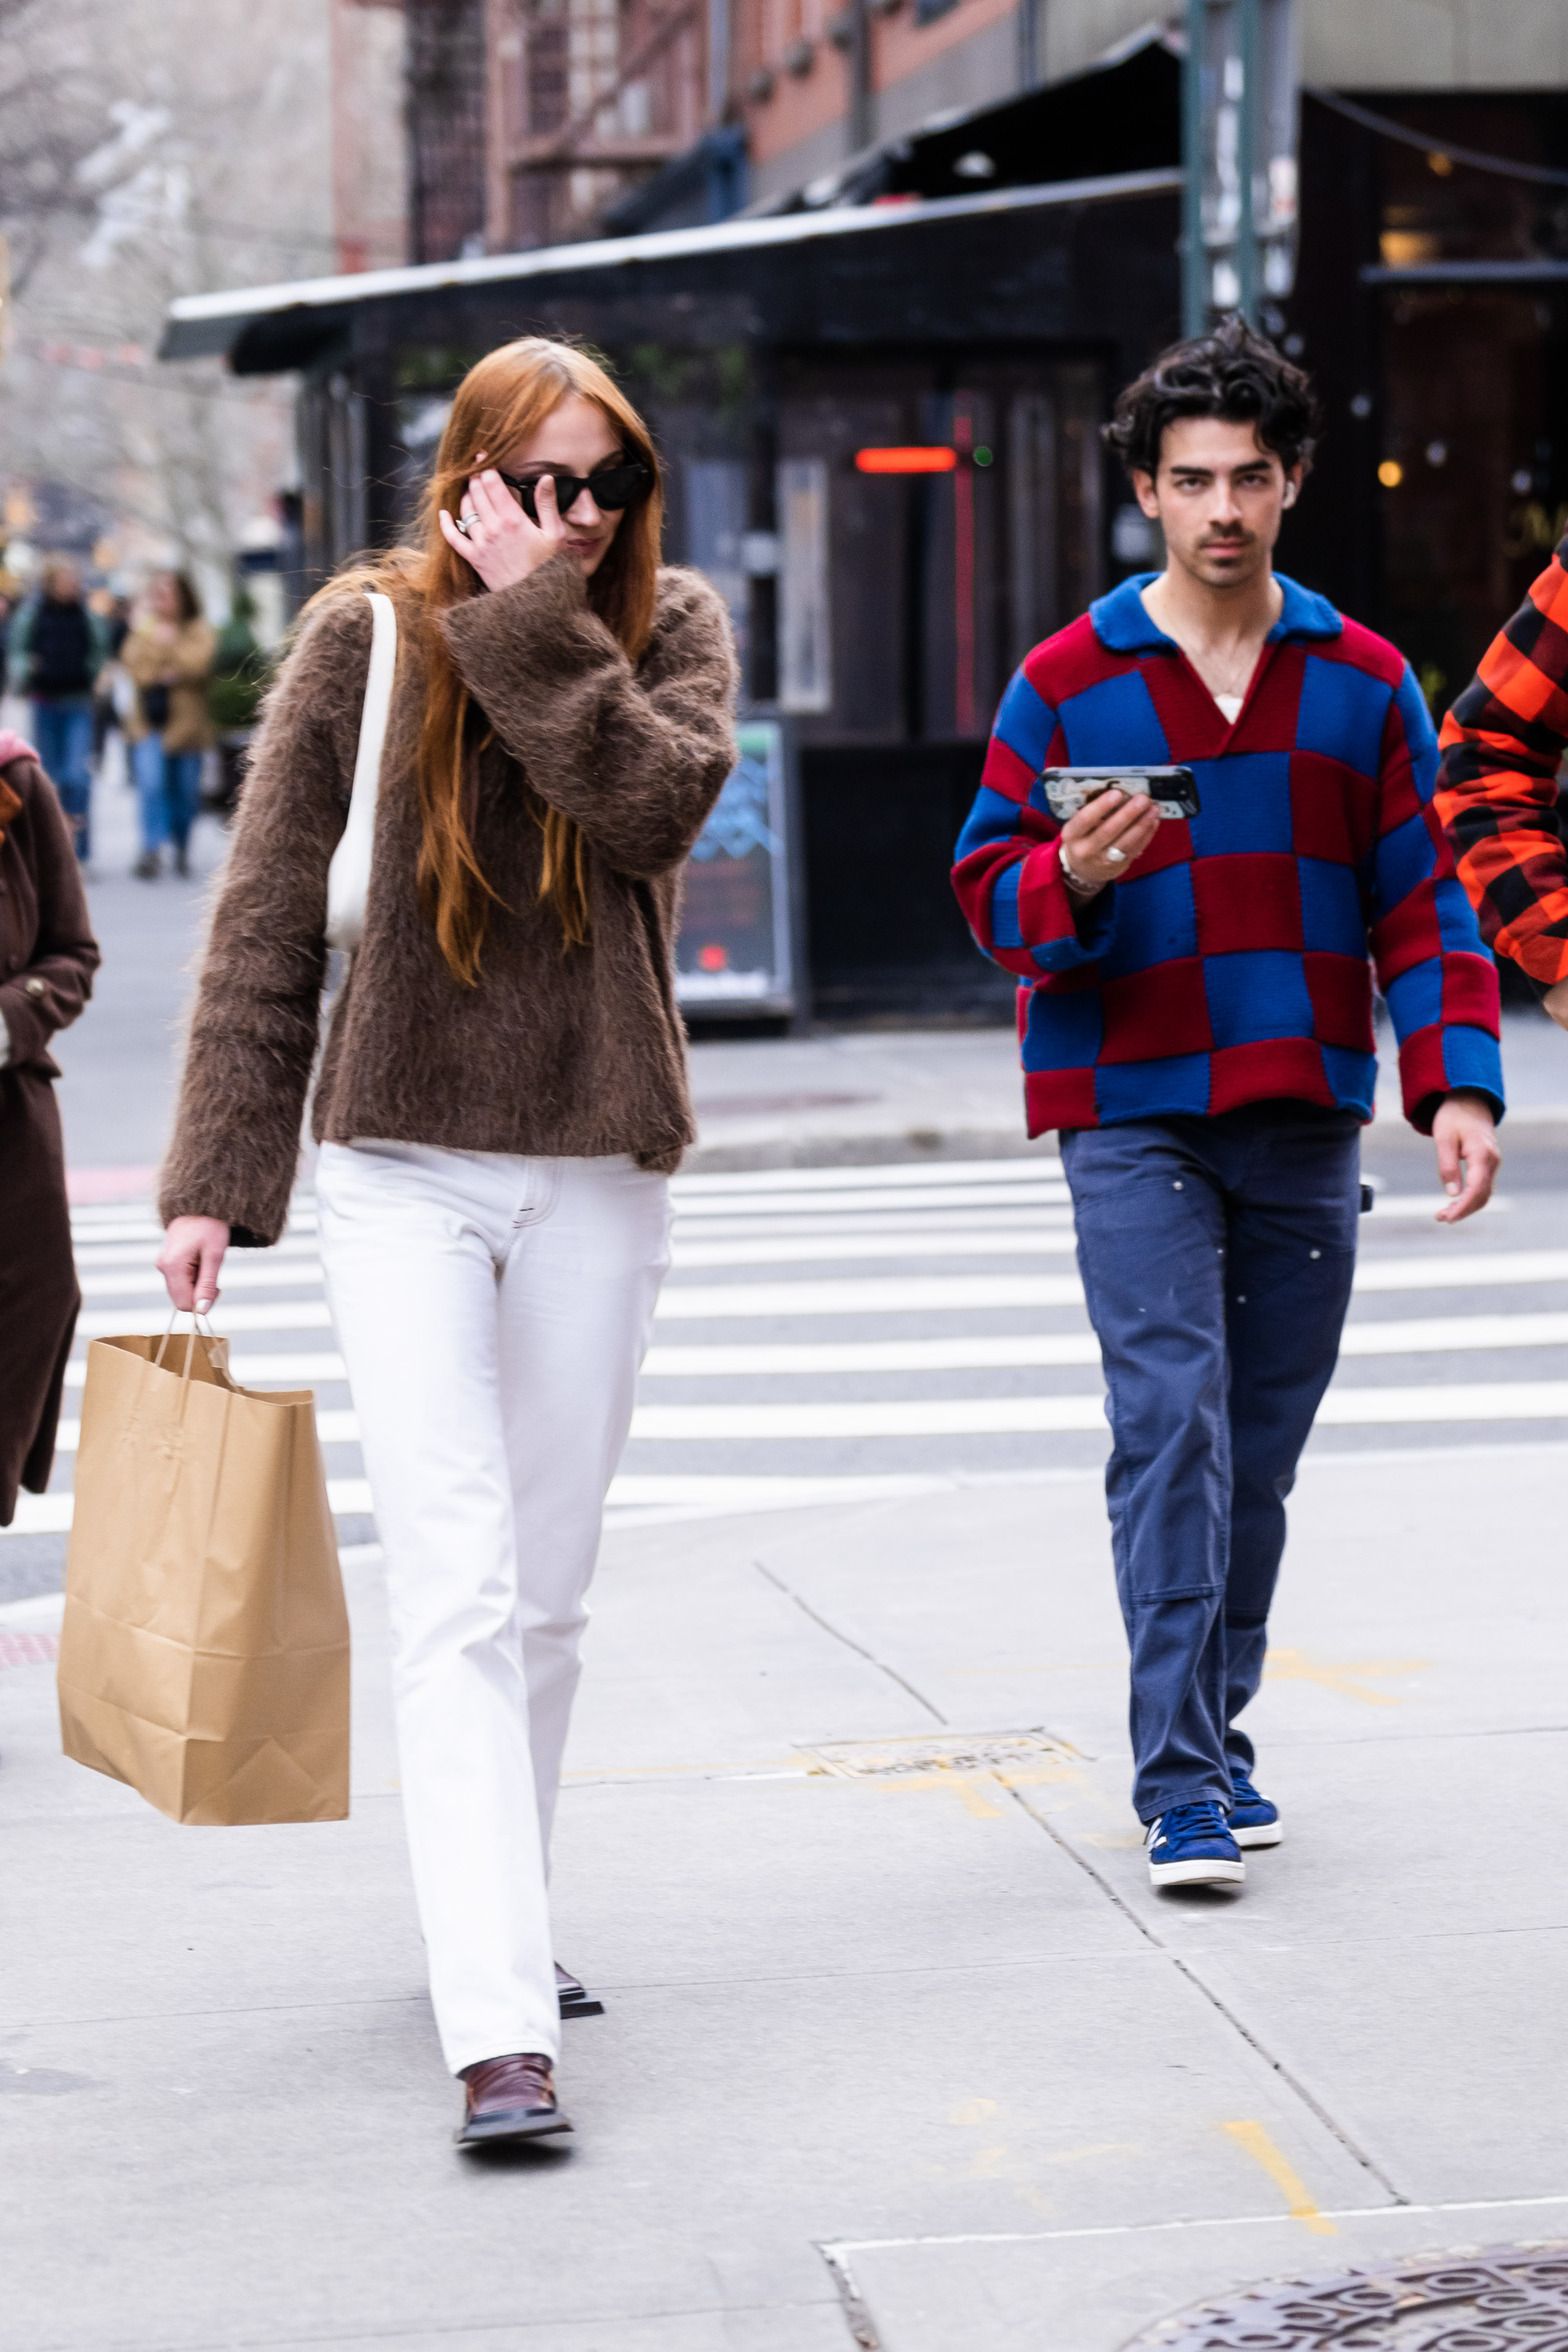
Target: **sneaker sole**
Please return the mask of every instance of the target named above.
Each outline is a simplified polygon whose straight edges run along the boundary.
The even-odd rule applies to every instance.
[[[1246,1879],[1247,1868],[1244,1861],[1230,1862],[1212,1859],[1195,1859],[1191,1861],[1163,1864],[1149,1863],[1150,1883],[1155,1887],[1192,1885],[1243,1883]]]
[[[1281,1822],[1275,1822],[1238,1828],[1232,1824],[1230,1832],[1237,1846],[1247,1849],[1269,1848],[1282,1843],[1284,1832]]]

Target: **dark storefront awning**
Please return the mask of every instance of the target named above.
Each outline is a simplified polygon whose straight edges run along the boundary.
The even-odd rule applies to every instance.
[[[571,299],[609,295],[657,301],[710,294],[743,299],[756,291],[756,264],[765,258],[825,265],[840,257],[893,268],[903,284],[921,272],[928,246],[934,279],[952,228],[984,232],[985,226],[1178,194],[1181,172],[1164,168],[940,199],[871,203],[557,247],[447,263],[368,272],[182,299],[172,304],[158,355],[166,360],[226,355],[237,374],[267,373],[310,366],[349,335],[358,316],[388,307],[405,314],[435,297],[449,317],[457,297],[479,298],[488,310],[514,289],[532,311]]]

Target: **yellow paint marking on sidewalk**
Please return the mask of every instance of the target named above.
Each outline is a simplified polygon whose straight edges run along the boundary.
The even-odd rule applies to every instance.
[[[1289,2215],[1317,2235],[1338,2235],[1336,2226],[1318,2208],[1299,2175],[1259,2122],[1253,2120],[1226,2121],[1220,2127],[1236,2141],[1273,2180],[1287,2199]]]
[[[1304,1681],[1373,1706],[1392,1706],[1407,1703],[1404,1696],[1372,1690],[1364,1685],[1367,1678],[1382,1678],[1415,1674],[1431,1667],[1431,1660],[1405,1660],[1331,1663],[1314,1661],[1302,1651],[1270,1649],[1267,1654],[1264,1672],[1265,1681]]]
[[[941,1769],[916,1775],[903,1775],[895,1780],[866,1782],[887,1794],[922,1792],[942,1790],[957,1793],[971,1817],[984,1819],[1003,1818],[1004,1808],[990,1801],[983,1792],[986,1785],[997,1786],[994,1774],[965,1774]]]

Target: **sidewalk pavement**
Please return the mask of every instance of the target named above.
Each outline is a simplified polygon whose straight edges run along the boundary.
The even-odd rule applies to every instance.
[[[124,1790],[60,1759],[47,1664],[5,1671],[0,1793],[7,1884],[7,1996],[0,2042],[4,2352],[1115,2352],[1166,2314],[1250,2280],[1340,2273],[1375,2257],[1568,2236],[1568,2122],[1559,2046],[1565,1967],[1561,1522],[1568,1448],[1404,1455],[1317,1458],[1302,1474],[1269,1682],[1256,1708],[1264,1784],[1284,1805],[1288,1842],[1254,1858],[1242,1896],[1152,1895],[1128,1806],[1123,1657],[1096,1473],[780,1516],[623,1528],[608,1538],[557,1839],[557,1948],[607,2008],[564,2029],[563,2091],[579,2132],[568,2148],[475,2164],[448,2145],[458,2100],[437,2055],[402,1846],[385,1686],[384,1596],[373,1550],[348,1563],[356,1639],[354,1811],[345,1824],[223,1832],[174,1828]],[[0,1647],[25,1657],[58,1601],[7,1612]]]

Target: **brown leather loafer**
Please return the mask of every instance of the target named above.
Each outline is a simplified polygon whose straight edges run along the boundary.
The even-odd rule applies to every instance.
[[[552,2062],[542,2054],[518,2053],[479,2062],[461,2072],[466,2092],[465,2119],[455,2138],[458,2146],[526,2140],[571,2132],[574,2126],[559,2108],[552,2080]]]
[[[553,1969],[561,2018],[604,2015],[604,2003],[588,1994],[583,1982],[556,1962]]]

